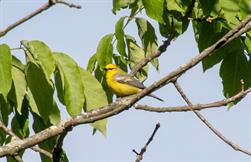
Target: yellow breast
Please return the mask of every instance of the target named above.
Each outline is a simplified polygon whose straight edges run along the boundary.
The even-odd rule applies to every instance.
[[[142,90],[138,88],[127,84],[120,83],[114,80],[114,75],[117,73],[107,73],[106,76],[106,80],[108,85],[113,92],[114,93],[118,96],[121,97],[128,96],[134,94],[135,94],[141,91]]]

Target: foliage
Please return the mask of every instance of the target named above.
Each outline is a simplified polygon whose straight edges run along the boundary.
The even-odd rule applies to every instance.
[[[122,9],[127,9],[131,12],[129,16],[124,16],[119,19],[115,25],[115,32],[103,36],[97,46],[96,52],[89,60],[87,70],[81,67],[67,54],[59,52],[55,52],[51,49],[45,43],[38,40],[26,41],[21,41],[22,48],[25,56],[25,61],[16,58],[7,44],[0,45],[0,113],[1,121],[7,126],[10,120],[12,129],[21,139],[27,137],[30,131],[29,124],[29,113],[33,118],[33,131],[38,132],[60,121],[60,112],[63,107],[58,107],[59,102],[64,105],[70,116],[74,117],[84,111],[90,111],[105,105],[112,101],[112,95],[105,82],[103,69],[106,64],[114,62],[120,66],[123,70],[128,71],[134,67],[139,61],[148,55],[158,51],[157,37],[156,30],[165,38],[172,36],[176,38],[183,34],[191,21],[199,51],[203,50],[215,42],[230,30],[249,14],[251,13],[250,9],[251,3],[249,0],[234,1],[224,0],[212,0],[208,1],[202,0],[189,0],[185,1],[179,0],[113,0],[113,13],[115,14]],[[248,32],[211,55],[202,61],[204,72],[218,64],[220,64],[220,70],[219,75],[222,80],[224,94],[226,98],[233,96],[241,90],[240,80],[243,80],[245,84],[244,88],[251,87],[251,63],[250,59],[251,51],[251,33]],[[138,34],[141,44],[137,42],[135,37],[126,32],[126,26],[133,21],[136,23]],[[90,124],[102,133],[106,135],[106,129],[107,119]],[[148,64],[136,74],[137,78],[143,81],[147,78],[147,74],[150,66]],[[40,144],[42,148],[52,151],[57,139],[51,139]],[[0,135],[0,144],[7,143],[9,140],[1,130]],[[156,70],[158,70],[158,60],[154,59],[151,63]],[[147,14],[148,18],[137,17],[141,10]],[[151,24],[152,20],[159,24],[158,30]],[[51,160],[41,154],[41,158],[45,161]],[[14,113],[14,117],[10,118],[12,112]]]

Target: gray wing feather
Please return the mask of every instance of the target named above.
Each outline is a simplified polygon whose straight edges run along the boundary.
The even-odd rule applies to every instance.
[[[132,86],[137,87],[141,89],[147,88],[142,84],[144,83],[142,83],[129,75],[121,74],[116,74],[115,76],[114,74],[114,78],[117,82],[131,85]]]

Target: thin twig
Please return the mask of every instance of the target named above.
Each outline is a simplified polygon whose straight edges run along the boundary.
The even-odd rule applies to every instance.
[[[241,147],[233,142],[227,138],[212,125],[199,111],[191,109],[195,114],[209,129],[217,136],[223,141],[234,149],[234,150],[239,151],[246,154],[251,156],[251,152]],[[181,87],[180,86],[176,80],[174,83],[174,85],[175,87],[180,94],[181,96],[186,102],[189,106],[191,106],[193,105],[191,101],[188,98]]]
[[[77,5],[73,3],[66,2],[62,0],[56,0],[56,3],[61,4],[67,5],[68,7],[73,8],[80,9],[83,7],[81,5]]]
[[[82,8],[81,7],[80,5],[76,5],[68,3],[62,0],[53,0],[55,1],[49,0],[48,2],[44,4],[39,8],[36,10],[32,12],[26,16],[22,18],[5,28],[6,29],[0,30],[0,37],[1,37],[7,34],[10,30],[14,29],[14,28],[30,19],[44,11],[48,9],[57,3],[60,3],[66,5],[70,7],[78,8]]]
[[[229,98],[213,102],[204,104],[195,104],[191,106],[184,106],[166,107],[155,107],[146,105],[136,104],[134,105],[135,109],[143,110],[153,112],[163,113],[166,112],[182,112],[194,110],[201,110],[211,108],[213,108],[225,106],[230,103],[240,99],[244,97],[249,93],[251,92],[251,88],[248,89],[244,91],[241,91],[237,94],[236,95]]]
[[[143,154],[145,153],[148,146],[153,140],[154,137],[156,133],[160,126],[160,123],[157,123],[154,130],[152,134],[145,145],[142,147],[140,153],[138,153],[135,149],[131,150],[136,154],[136,158],[135,162],[140,162],[143,158]]]
[[[5,124],[0,121],[0,128],[6,132],[6,133],[12,137],[12,141],[15,140],[21,140],[15,133],[4,125]],[[33,150],[33,151],[41,153],[49,157],[50,158],[52,158],[52,154],[49,152],[37,146],[34,146],[30,148]],[[14,156],[13,156],[14,158],[16,157]]]

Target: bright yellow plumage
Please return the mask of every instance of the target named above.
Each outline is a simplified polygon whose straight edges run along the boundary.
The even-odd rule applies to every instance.
[[[111,90],[118,96],[121,97],[132,95],[137,93],[143,90],[145,87],[142,83],[132,77],[125,72],[116,65],[114,64],[109,64],[105,66],[106,74],[106,81]],[[147,95],[157,99],[161,101],[163,101],[163,100],[156,96],[151,94]]]
[[[108,85],[111,89],[117,96],[122,97],[130,95],[135,94],[141,91],[141,89],[137,87],[127,84],[118,82],[118,80],[116,80],[116,75],[119,74],[126,76],[127,74],[117,66],[114,64],[109,64],[105,67],[106,71],[106,80]],[[128,74],[128,79],[130,79],[129,76]]]

